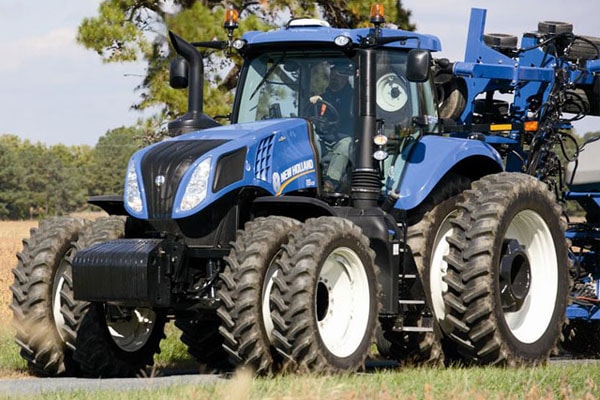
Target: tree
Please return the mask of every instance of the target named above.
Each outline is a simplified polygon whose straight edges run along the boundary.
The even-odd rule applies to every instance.
[[[171,119],[186,111],[187,101],[185,93],[170,88],[168,84],[168,63],[172,57],[166,33],[170,30],[189,40],[200,41],[227,38],[222,26],[225,9],[223,2],[214,0],[105,0],[100,3],[97,16],[84,19],[79,28],[77,40],[84,46],[97,52],[105,62],[147,61],[147,75],[138,88],[141,92],[140,101],[132,107],[139,110],[158,105],[161,109],[158,119]],[[256,1],[236,0],[229,3],[241,13],[238,35],[249,30],[266,30],[283,24],[282,15],[293,17],[322,16],[334,26],[343,27],[369,26],[369,3],[357,0],[328,0],[306,1],[260,0]],[[232,62],[206,54],[207,74],[210,84],[204,86],[204,111],[211,116],[228,114],[232,100],[232,92],[240,61],[234,57]],[[400,1],[381,1],[385,8],[388,21],[403,29],[414,30],[415,26],[409,22],[411,11],[404,10]],[[229,70],[225,77],[216,71]]]
[[[132,154],[141,147],[139,139],[141,132],[139,129],[122,127],[110,131],[100,138],[92,152],[90,166],[88,172],[89,195],[123,194],[124,179],[128,161]]]
[[[19,156],[21,145],[20,139],[14,135],[4,135],[0,137],[0,219],[7,219],[24,218],[27,214],[27,205],[23,203],[22,195],[26,190],[26,186],[23,179],[23,172],[21,162],[22,157]]]
[[[15,135],[2,135],[0,139],[0,219],[21,219],[52,215],[61,215],[81,209],[86,206],[88,187],[85,178],[85,172],[91,151],[90,146],[74,146],[56,145],[49,148],[41,143],[33,144],[26,140],[22,141]]]

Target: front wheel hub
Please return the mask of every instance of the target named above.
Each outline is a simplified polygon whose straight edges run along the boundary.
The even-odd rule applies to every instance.
[[[500,272],[499,276],[500,292],[502,306],[505,311],[516,311],[521,308],[529,292],[531,284],[531,272],[530,263],[526,252],[524,246],[520,245],[518,241],[514,239],[504,240],[502,256],[500,263]]]

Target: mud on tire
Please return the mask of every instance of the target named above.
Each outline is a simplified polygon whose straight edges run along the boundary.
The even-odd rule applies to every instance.
[[[73,337],[69,335],[65,321],[78,319],[82,310],[62,303],[60,293],[62,288],[70,279],[69,261],[73,255],[72,243],[76,241],[86,222],[79,218],[57,217],[41,221],[38,228],[33,228],[29,238],[23,240],[23,250],[17,254],[18,264],[13,270],[14,281],[10,288],[13,298],[10,307],[13,312],[16,332],[16,341],[21,348],[20,354],[28,363],[29,368],[36,374],[45,376],[72,375],[78,373],[72,358]]]
[[[369,247],[369,240],[354,223],[334,216],[307,220],[301,229],[291,233],[289,243],[285,246],[279,263],[282,273],[274,278],[274,287],[271,293],[273,322],[275,327],[273,334],[275,345],[284,358],[284,369],[319,373],[355,371],[364,367],[364,363],[374,339],[380,305],[380,287],[378,283],[378,269],[374,262],[374,253]]]
[[[567,247],[564,232],[566,224],[553,194],[544,183],[528,175],[517,173],[502,173],[487,176],[473,183],[472,189],[464,192],[465,199],[458,203],[458,214],[453,222],[454,230],[449,242],[448,271],[445,280],[450,289],[443,298],[450,312],[447,319],[452,326],[451,337],[465,361],[481,364],[510,364],[545,362],[556,346],[564,322],[569,285]]]

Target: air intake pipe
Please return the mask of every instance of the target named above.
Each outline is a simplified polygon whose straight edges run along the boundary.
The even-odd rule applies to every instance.
[[[169,36],[176,53],[184,59],[177,58],[171,62],[170,80],[171,86],[175,88],[188,88],[188,112],[182,116],[172,121],[168,124],[168,128],[170,136],[175,136],[189,132],[218,126],[219,124],[207,115],[203,113],[203,94],[204,72],[202,56],[194,46],[170,31]]]

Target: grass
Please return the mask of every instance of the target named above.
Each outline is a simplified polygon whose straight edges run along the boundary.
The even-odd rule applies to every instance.
[[[159,374],[162,370],[179,369],[183,369],[190,370],[197,369],[198,365],[188,353],[186,345],[180,341],[181,331],[175,327],[173,322],[170,322],[165,328],[165,332],[166,338],[161,342],[160,347],[161,352],[155,356],[155,363]]]
[[[203,385],[183,385],[166,388],[153,388],[115,392],[109,391],[94,393],[84,391],[43,393],[45,399],[89,399],[108,398],[119,400],[176,399],[174,398],[239,400],[278,399],[315,400],[326,399],[379,399],[383,400],[402,399],[458,399],[463,400],[480,399],[578,399],[591,400],[598,399],[599,387],[592,377],[598,375],[600,370],[596,364],[574,365],[503,369],[490,367],[482,368],[407,368],[396,371],[383,371],[374,373],[331,376],[286,376],[271,378],[253,378],[249,372],[241,371],[228,380],[219,380],[215,383]]]
[[[38,396],[50,399],[100,399],[105,398],[129,400],[168,399],[184,398],[195,399],[297,399],[302,400],[325,399],[458,399],[462,400],[477,399],[569,399],[600,400],[600,363],[558,364],[553,363],[547,366],[526,368],[407,368],[358,374],[333,376],[279,376],[272,378],[256,378],[246,371],[240,371],[229,378],[202,385],[182,385],[166,388],[156,388],[151,386],[147,389],[116,392],[107,391],[95,392],[83,391],[61,392],[47,392]],[[0,222],[0,326],[5,327],[0,330],[0,378],[30,378],[24,361],[19,355],[19,349],[12,338],[14,333],[10,325],[12,315],[9,309],[11,298],[9,287],[12,283],[12,269],[16,263],[15,253],[22,248],[21,239],[29,235],[29,228],[37,226],[36,222],[26,221],[22,222]],[[161,344],[161,353],[156,356],[156,375],[166,374],[172,368],[194,370],[198,365],[188,356],[186,348],[179,340],[180,332],[171,322],[166,328],[167,337]],[[21,398],[32,398],[28,395]]]

